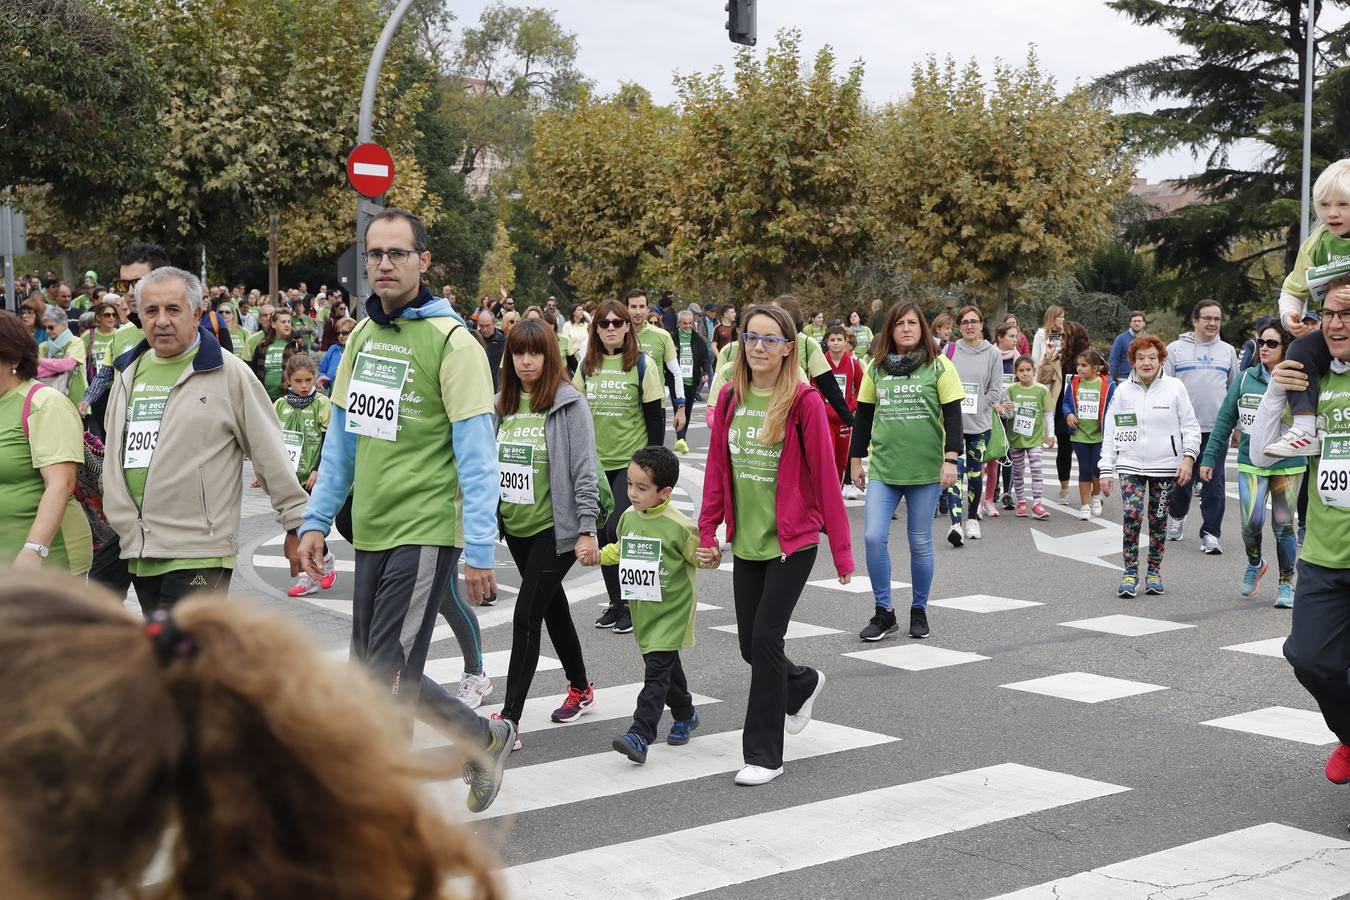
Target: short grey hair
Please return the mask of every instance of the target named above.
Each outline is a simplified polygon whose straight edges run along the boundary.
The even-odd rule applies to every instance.
[[[44,325],[49,324],[68,324],[68,317],[66,311],[57,306],[49,306],[45,311],[42,318]]]
[[[203,295],[203,290],[200,280],[190,272],[170,266],[165,266],[153,270],[141,278],[135,288],[135,297],[136,307],[138,311],[142,301],[143,291],[147,285],[169,280],[175,280],[181,282],[185,288],[189,308],[195,310],[201,307]]]

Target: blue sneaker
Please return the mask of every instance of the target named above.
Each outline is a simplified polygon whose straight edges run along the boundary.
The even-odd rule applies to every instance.
[[[1124,598],[1133,598],[1137,597],[1138,587],[1138,577],[1136,573],[1132,572],[1127,572],[1123,577],[1118,592],[1119,597]]]
[[[633,732],[629,732],[611,742],[613,749],[625,755],[633,762],[639,764],[645,764],[648,748],[648,742],[641,736]]]
[[[1275,608],[1288,609],[1293,608],[1294,602],[1294,592],[1293,585],[1286,583],[1279,584],[1279,590],[1277,598],[1274,604]]]
[[[1161,595],[1165,594],[1166,590],[1162,580],[1160,574],[1147,574],[1145,584],[1145,592],[1149,595]]]
[[[1242,579],[1240,592],[1242,597],[1249,597],[1256,592],[1262,578],[1268,570],[1268,564],[1262,559],[1258,564],[1247,566]]]
[[[667,744],[673,746],[683,746],[689,742],[692,731],[698,727],[700,719],[696,710],[690,718],[683,720],[675,720],[667,736]]]

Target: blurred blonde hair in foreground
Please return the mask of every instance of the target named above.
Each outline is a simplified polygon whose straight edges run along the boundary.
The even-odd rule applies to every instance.
[[[447,881],[479,898],[500,896],[489,871],[496,858],[462,829],[443,818],[426,796],[421,780],[446,774],[417,765],[408,748],[408,724],[385,693],[358,669],[324,660],[293,622],[240,601],[206,597],[181,601],[172,611],[177,643],[167,650],[161,639],[152,640],[145,622],[100,588],[52,573],[23,575],[11,569],[0,584],[0,879],[6,898],[89,898],[110,896],[223,900],[284,900],[288,898],[437,900],[451,896]],[[168,840],[168,875],[155,887],[140,886],[155,851]]]

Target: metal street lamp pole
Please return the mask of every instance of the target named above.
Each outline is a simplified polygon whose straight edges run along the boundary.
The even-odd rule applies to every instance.
[[[365,77],[360,104],[357,138],[358,145],[372,140],[373,112],[382,65],[392,38],[415,0],[401,0],[387,21],[374,49]],[[370,289],[365,267],[364,256],[365,249],[364,236],[367,222],[384,207],[383,197],[373,200],[358,195],[356,207],[356,282],[351,310],[359,316],[363,314],[365,298],[369,295]]]
[[[1302,166],[1300,218],[1300,245],[1307,239],[1310,224],[1313,86],[1315,54],[1315,23],[1314,0],[1307,0],[1306,22],[1305,81]]]

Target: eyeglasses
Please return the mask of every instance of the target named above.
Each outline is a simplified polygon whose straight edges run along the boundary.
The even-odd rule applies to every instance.
[[[116,311],[109,310],[98,313],[98,318],[103,318],[107,317],[116,318],[117,316]]]
[[[348,336],[352,333],[352,329],[345,330],[339,330],[336,334],[340,337],[344,337]]]
[[[616,318],[607,318],[602,320],[596,320],[597,329],[617,329],[626,324],[624,320]]]
[[[1350,323],[1350,309],[1335,310],[1324,307],[1321,313],[1322,318],[1324,322],[1338,321],[1344,323]]]
[[[401,265],[418,252],[413,250],[395,248],[387,250],[368,249],[365,254],[367,265],[372,267],[379,266],[386,255],[392,264],[396,266]]]
[[[1277,339],[1258,339],[1256,343],[1258,347],[1275,350],[1282,346],[1282,342]]]
[[[1218,323],[1222,321],[1222,316],[1196,316],[1197,321],[1211,323]]]
[[[759,346],[774,350],[778,349],[788,343],[788,339],[780,336],[764,335],[748,332],[744,332],[741,337],[742,341],[747,348],[752,347]]]
[[[117,282],[119,290],[119,293],[124,294],[135,289],[136,286],[141,279],[141,276],[133,279],[121,279]]]
[[[978,326],[983,324],[983,320],[979,319],[966,319],[959,322],[958,324],[963,327],[969,325],[973,325]]]

